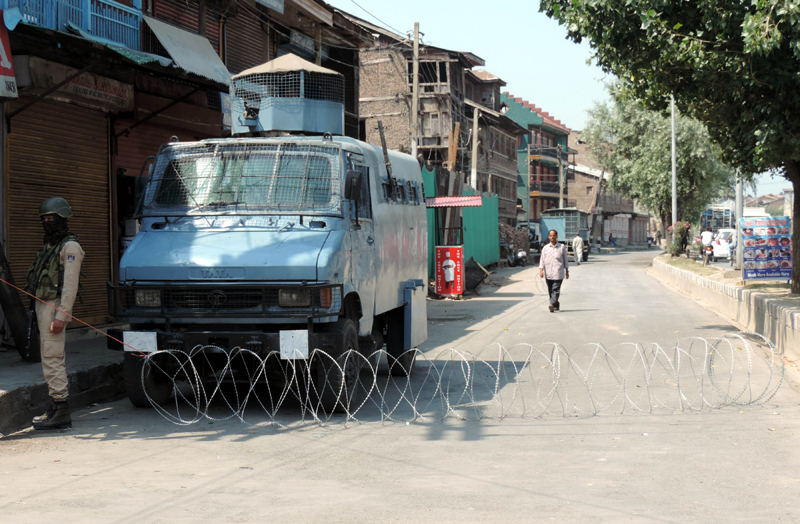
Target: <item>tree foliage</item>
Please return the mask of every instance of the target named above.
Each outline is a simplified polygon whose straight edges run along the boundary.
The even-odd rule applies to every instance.
[[[696,118],[706,125],[712,138],[721,146],[725,160],[747,173],[759,173],[772,166],[786,168],[786,163],[800,161],[800,38],[800,3],[796,0],[540,0],[540,9],[566,26],[568,37],[577,42],[587,38],[595,53],[594,58],[603,70],[624,79],[631,94],[652,109],[664,110],[668,106],[670,94],[674,94],[679,110]]]
[[[621,95],[619,84],[610,86],[611,103],[597,104],[589,113],[589,121],[582,135],[601,167],[613,173],[609,183],[611,189],[642,204],[666,225],[671,213],[672,192],[671,185],[671,120],[657,112],[645,109],[642,105]],[[676,127],[677,141],[677,192],[679,219],[697,221],[703,210],[713,198],[730,191],[735,183],[735,174],[732,168],[721,161],[719,147],[712,142],[705,127],[695,119],[679,116]]]
[[[697,118],[704,124],[713,140],[721,146],[723,159],[750,175],[773,168],[791,180],[797,196],[800,186],[800,31],[800,2],[796,0],[540,0],[540,10],[566,27],[569,38],[577,42],[588,39],[594,51],[594,59],[603,70],[624,79],[631,94],[652,109],[665,110],[673,93],[680,112]],[[800,293],[800,251],[793,251],[793,293]],[[800,205],[795,205],[793,245],[800,243]]]

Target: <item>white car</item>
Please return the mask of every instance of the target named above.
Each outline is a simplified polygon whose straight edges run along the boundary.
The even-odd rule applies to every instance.
[[[735,246],[736,239],[736,229],[720,229],[717,233],[712,242],[714,253],[713,255],[714,261],[721,258],[729,258],[730,254],[729,244],[729,240],[733,237],[732,241]]]

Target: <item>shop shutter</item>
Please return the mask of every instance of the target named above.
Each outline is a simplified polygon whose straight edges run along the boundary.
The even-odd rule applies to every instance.
[[[106,284],[110,278],[109,179],[108,121],[105,113],[52,102],[39,102],[13,118],[8,139],[8,192],[9,212],[8,253],[15,282],[24,286],[26,272],[36,253],[43,246],[43,232],[37,210],[42,200],[51,196],[62,196],[68,200],[75,216],[70,219],[70,228],[78,237],[86,255],[82,270],[80,301],[76,301],[73,312],[75,316],[92,325],[108,321],[108,310]],[[28,100],[22,99],[11,104],[8,111],[13,111]],[[81,325],[73,321],[72,328]]]
[[[169,127],[146,123],[132,130],[128,136],[121,136],[118,140],[114,166],[117,173],[123,168],[126,176],[139,176],[147,156],[156,155],[161,145],[170,142],[170,137],[177,136],[181,143],[209,138],[209,135],[201,135],[194,131],[185,130],[177,127]],[[115,133],[124,130],[137,121],[130,119],[120,119],[115,122]]]
[[[227,60],[227,68],[233,74],[237,74],[245,70],[261,64],[268,60],[264,55],[264,41],[267,35],[261,28],[261,24],[256,14],[241,7],[237,15],[225,20],[225,36]]]

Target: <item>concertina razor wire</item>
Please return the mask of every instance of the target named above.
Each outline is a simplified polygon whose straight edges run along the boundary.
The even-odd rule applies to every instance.
[[[151,404],[164,418],[179,425],[234,419],[250,425],[249,417],[281,426],[308,421],[325,426],[370,422],[426,422],[453,417],[458,420],[591,416],[603,414],[693,412],[735,406],[757,406],[772,400],[782,384],[785,370],[779,353],[770,341],[755,333],[741,332],[716,338],[686,337],[667,348],[657,344],[621,343],[606,349],[601,343],[587,343],[569,351],[558,343],[519,344],[507,349],[498,343],[486,347],[480,355],[493,355],[491,361],[453,348],[432,355],[411,349],[416,361],[410,376],[401,363],[380,349],[366,357],[353,350],[335,358],[320,350],[312,350],[307,359],[283,360],[277,350],[264,356],[240,347],[225,352],[214,346],[198,346],[190,351],[164,350],[145,355],[141,375],[143,385],[156,374],[171,383],[170,400],[160,404],[148,396]],[[224,361],[212,375],[202,372],[214,357]],[[253,412],[260,407],[267,419]],[[331,409],[331,394],[337,407]]]

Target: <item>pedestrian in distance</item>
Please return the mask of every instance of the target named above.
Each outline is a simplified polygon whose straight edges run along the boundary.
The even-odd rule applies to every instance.
[[[613,238],[613,234],[611,233],[609,233],[608,241],[612,246],[616,247],[617,244],[616,239]]]
[[[577,232],[576,235],[572,243],[574,258],[576,265],[580,265],[580,261],[582,257],[584,246],[584,241]]]
[[[560,310],[560,291],[563,280],[569,278],[568,259],[568,255],[566,246],[558,242],[558,236],[556,230],[550,230],[548,238],[549,242],[542,248],[539,267],[540,271],[540,278],[545,278],[548,290],[550,302],[549,309],[551,313]]]
[[[59,196],[45,200],[40,206],[39,213],[44,231],[44,246],[38,253],[27,273],[27,291],[36,297],[35,310],[39,328],[42,368],[52,402],[45,414],[33,418],[33,427],[38,430],[61,429],[72,427],[68,403],[68,381],[65,362],[66,325],[71,317],[73,305],[78,293],[81,266],[85,255],[76,236],[69,231],[68,220],[73,214],[67,201]]]

